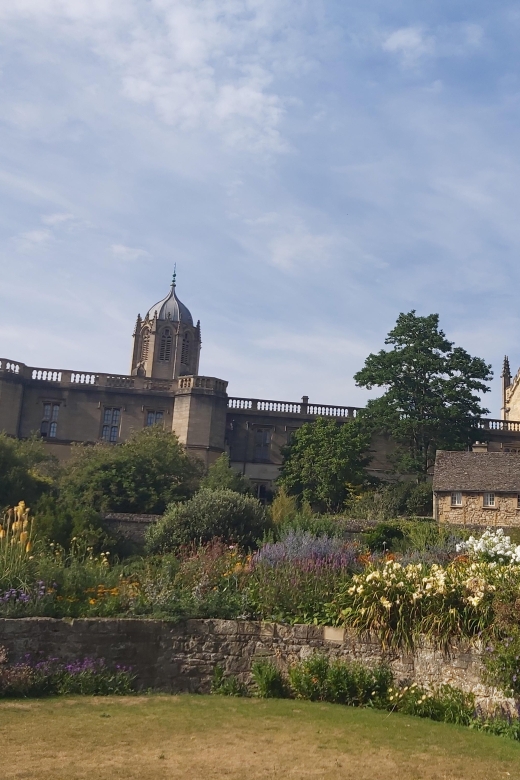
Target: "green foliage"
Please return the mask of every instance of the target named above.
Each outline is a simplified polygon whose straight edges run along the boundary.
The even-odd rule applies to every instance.
[[[378,635],[383,646],[406,647],[412,649],[420,636],[427,636],[446,649],[453,637],[475,637],[490,629],[494,621],[494,595],[500,592],[504,579],[519,583],[520,572],[511,567],[495,568],[493,564],[473,564],[471,568],[452,564],[444,568],[435,564],[430,567],[420,563],[403,566],[399,562],[389,560],[380,568],[368,568],[361,574],[354,575],[351,582],[328,604],[329,621],[338,622],[361,632],[372,632]]]
[[[228,489],[243,494],[251,493],[251,484],[249,479],[238,472],[230,466],[229,456],[224,452],[209,468],[208,472],[201,482],[201,487],[212,490],[217,490]]]
[[[60,480],[60,502],[69,512],[79,507],[88,508],[99,513],[112,511],[161,514],[169,503],[189,497],[197,487],[202,467],[187,456],[175,435],[156,426],[152,426],[134,434],[122,445],[97,444],[93,446],[74,446],[72,457],[63,470]]]
[[[439,317],[435,314],[420,318],[412,311],[400,316],[384,342],[393,348],[369,355],[363,368],[354,377],[359,386],[368,388],[379,387],[387,388],[382,397],[369,401],[362,415],[363,421],[374,429],[388,433],[399,446],[396,458],[396,468],[403,473],[416,473],[422,480],[432,471],[436,449],[463,449],[482,435],[474,423],[489,411],[481,407],[479,394],[490,391],[487,384],[492,376],[490,368],[481,358],[471,357],[466,351],[447,340],[443,331],[439,329]]]
[[[284,485],[280,486],[270,507],[270,516],[274,526],[281,526],[284,524],[291,524],[297,521],[299,515],[297,499],[294,495],[289,495]]]
[[[251,496],[241,495],[229,489],[217,490],[202,489],[190,500],[183,503],[171,504],[161,521],[147,531],[147,550],[153,553],[174,551],[193,542],[203,544],[217,538],[227,543],[236,544],[246,548],[252,548],[265,533],[269,526],[265,511],[260,502]]]
[[[388,691],[393,679],[391,671],[384,664],[369,668],[360,663],[337,660],[332,661],[326,656],[316,654],[290,667],[289,680],[294,695],[298,698],[314,701],[325,701],[353,706],[369,706],[384,707],[388,701]]]
[[[257,688],[257,693],[260,698],[285,698],[288,694],[287,684],[281,671],[270,661],[266,660],[254,662],[252,666],[252,676]]]
[[[355,487],[367,481],[364,467],[370,462],[366,455],[370,440],[356,421],[345,423],[319,417],[315,422],[305,424],[294,433],[291,443],[286,451],[278,483],[284,487],[289,494],[297,496],[300,501],[307,501],[315,510],[331,512],[342,508],[346,500],[356,491]]]
[[[475,721],[475,699],[473,694],[464,692],[450,685],[442,685],[432,692],[413,684],[399,689],[389,688],[389,704],[391,708],[408,715],[416,716],[442,722],[468,726]]]
[[[244,556],[220,542],[215,541],[205,546],[186,550],[182,559],[172,555],[165,555],[146,558],[138,567],[132,567],[132,578],[136,585],[135,592],[130,599],[128,606],[130,613],[136,615],[149,615],[175,620],[183,618],[213,618],[232,619],[247,612],[247,591],[244,586],[245,566]]]
[[[330,624],[327,605],[333,595],[341,591],[350,580],[350,575],[347,569],[333,567],[310,561],[302,563],[289,561],[274,567],[266,563],[256,563],[253,568],[247,581],[249,607],[253,615],[264,620],[287,623]]]
[[[371,552],[378,551],[389,551],[394,549],[396,542],[404,539],[404,534],[398,523],[382,522],[369,531],[364,534],[364,540]]]
[[[91,696],[108,695],[128,695],[134,692],[135,675],[128,669],[120,667],[111,670],[102,659],[92,659],[88,658],[68,663],[60,662],[56,659],[34,661],[29,658],[18,664],[11,665],[7,663],[7,654],[4,647],[0,647],[0,698],[37,697],[52,695],[87,695]]]
[[[26,440],[20,440],[9,437],[4,433],[0,431],[0,509],[15,505],[23,500],[30,506],[34,508],[34,503],[44,494],[52,488],[55,468],[55,459],[47,454],[42,440],[34,437]]]
[[[214,670],[211,688],[211,693],[213,694],[229,696],[247,696],[247,688],[239,681],[237,677],[233,675],[225,676],[224,670],[218,664]]]
[[[375,521],[386,521],[401,517],[432,517],[433,511],[433,494],[431,482],[417,483],[406,481],[377,486],[353,497],[347,503],[346,510],[351,518]]]
[[[520,632],[519,628],[513,628],[507,635],[496,638],[487,646],[483,658],[485,670],[485,678],[489,684],[498,688],[508,697],[520,698]]]

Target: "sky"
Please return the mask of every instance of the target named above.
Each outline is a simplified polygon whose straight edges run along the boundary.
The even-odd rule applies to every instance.
[[[486,403],[493,417],[499,417],[501,364],[506,352],[514,374],[520,365],[520,152],[518,127],[520,116],[520,4],[474,0],[363,0],[0,0],[0,355],[38,367],[128,373],[134,320],[167,293],[175,263],[178,295],[202,326],[201,373],[229,380],[229,395],[295,401],[307,394],[312,402],[362,406],[369,395],[352,380],[370,352],[380,350],[400,311],[436,312],[449,339],[492,364],[495,375]]]

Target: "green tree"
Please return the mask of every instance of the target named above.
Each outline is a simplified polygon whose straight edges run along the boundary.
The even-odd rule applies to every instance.
[[[225,452],[209,467],[208,472],[202,480],[201,487],[212,490],[227,489],[243,494],[251,492],[251,484],[249,479],[248,479],[231,467],[229,457]]]
[[[365,467],[370,460],[366,455],[369,444],[369,438],[356,421],[341,423],[331,419],[319,418],[314,422],[305,424],[293,434],[291,443],[286,449],[278,483],[285,488],[289,494],[298,496],[300,501],[309,503],[315,511],[335,511],[341,509],[352,493],[353,489],[366,481]]]
[[[54,478],[55,460],[46,453],[42,440],[36,437],[25,440],[19,440],[9,437],[4,433],[0,433],[0,509],[9,506],[13,506],[23,499],[30,507],[45,493],[51,489]]]
[[[171,502],[189,497],[198,487],[202,470],[201,464],[189,458],[175,435],[156,426],[152,426],[136,433],[121,445],[97,444],[93,446],[80,446],[73,448],[72,458],[63,469],[60,481],[60,501],[69,509],[80,507],[99,512],[117,511],[122,512],[161,514]]]
[[[424,480],[433,468],[436,449],[463,449],[482,436],[475,423],[489,411],[481,406],[480,395],[489,391],[488,383],[492,376],[490,367],[480,358],[470,356],[466,351],[447,340],[443,331],[439,329],[439,318],[437,314],[421,317],[414,310],[406,314],[402,312],[384,342],[393,348],[368,355],[363,368],[353,377],[359,386],[369,388],[382,387],[387,389],[380,398],[369,401],[362,415],[364,422],[372,429],[388,433],[397,444],[396,463],[397,470],[403,473],[415,473],[419,480]]]

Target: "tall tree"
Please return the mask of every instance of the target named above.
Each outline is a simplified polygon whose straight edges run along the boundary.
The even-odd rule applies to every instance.
[[[369,437],[362,432],[356,421],[341,423],[331,419],[319,418],[314,422],[305,424],[293,434],[291,443],[286,450],[279,481],[289,494],[298,496],[301,500],[306,501],[317,511],[333,511],[341,509],[355,486],[362,484],[367,479],[363,468],[370,462],[366,455],[369,443]]]
[[[68,506],[88,507],[98,512],[114,511],[125,512],[162,513],[170,502],[190,497],[199,484],[202,470],[202,464],[189,458],[175,435],[155,425],[135,433],[121,445],[99,444],[74,448],[72,457],[63,470],[60,481],[60,500]]]
[[[437,314],[421,317],[414,311],[401,314],[384,342],[393,348],[368,355],[363,368],[354,377],[357,384],[365,388],[382,387],[387,391],[379,398],[368,402],[362,418],[373,429],[378,429],[390,434],[398,446],[396,461],[397,469],[404,473],[415,473],[421,481],[432,471],[436,449],[464,449],[482,435],[476,425],[478,419],[489,412],[481,406],[480,395],[489,391],[488,383],[492,377],[491,367],[480,358],[470,356],[466,351],[447,340],[443,331],[439,329],[439,318]]]

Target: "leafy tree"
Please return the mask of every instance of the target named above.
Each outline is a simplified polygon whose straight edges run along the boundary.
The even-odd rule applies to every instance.
[[[268,528],[268,522],[264,507],[253,496],[241,495],[229,489],[215,490],[204,488],[195,494],[191,500],[183,503],[175,503],[170,506],[160,522],[150,528],[147,533],[147,548],[149,552],[156,553],[172,552],[192,542],[204,544],[216,538],[227,543],[235,543],[246,548],[255,547],[258,539],[262,537]]]
[[[42,440],[37,438],[22,440],[11,438],[4,433],[0,433],[0,509],[17,504],[23,499],[31,508],[37,500],[45,493],[51,489],[53,483],[55,463],[53,458],[46,453]]]
[[[354,377],[358,385],[367,388],[382,387],[387,389],[380,398],[369,401],[362,417],[372,429],[387,432],[397,444],[396,467],[401,473],[416,473],[420,481],[431,473],[437,448],[463,449],[483,435],[474,424],[489,411],[481,406],[479,394],[489,392],[488,383],[492,376],[490,367],[480,358],[470,356],[466,351],[447,340],[443,331],[439,329],[439,318],[437,314],[419,318],[414,310],[406,314],[401,313],[385,341],[392,349],[369,355],[363,368]]]
[[[202,480],[201,487],[213,490],[224,489],[228,489],[243,494],[251,492],[251,484],[249,479],[248,479],[231,467],[229,457],[225,452],[209,467],[207,475]]]
[[[69,509],[80,507],[100,512],[110,511],[161,514],[171,502],[189,497],[197,488],[203,466],[188,457],[175,435],[156,426],[152,426],[136,433],[121,445],[97,444],[93,446],[80,446],[73,448],[72,458],[64,468],[60,481],[60,501]]]
[[[298,496],[301,501],[308,502],[316,511],[333,511],[341,509],[349,496],[355,491],[355,487],[366,481],[365,467],[370,460],[366,456],[369,444],[369,438],[356,421],[341,423],[331,419],[319,418],[314,422],[305,424],[293,434],[291,444],[287,447],[278,483],[284,487],[289,494]]]

